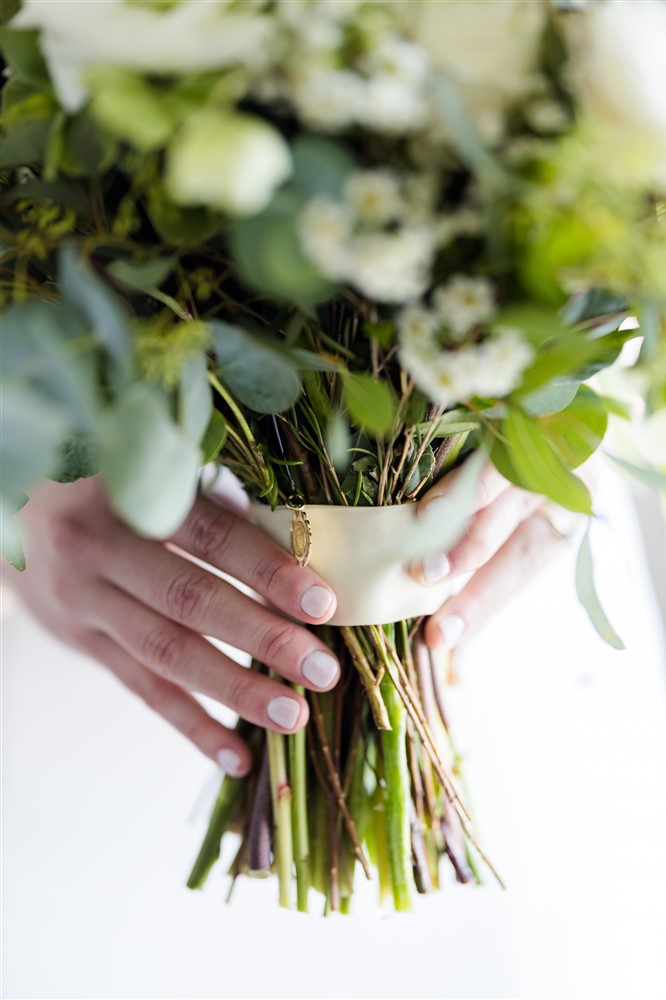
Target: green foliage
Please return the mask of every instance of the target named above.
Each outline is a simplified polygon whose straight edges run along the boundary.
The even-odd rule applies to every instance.
[[[87,70],[85,77],[92,93],[90,106],[92,114],[109,135],[119,140],[127,142],[143,152],[151,151],[165,146],[182,120],[181,109],[170,100],[167,91],[158,89],[137,74],[125,69],[108,67],[99,67]]]
[[[574,469],[581,465],[597,450],[603,439],[607,428],[608,418],[605,405],[595,392],[585,385],[581,385],[572,401],[564,408],[554,413],[537,418],[536,423],[540,431],[557,451],[569,468]]]
[[[38,31],[15,30],[7,26],[3,26],[0,32],[0,49],[5,60],[22,81],[41,89],[50,89],[50,79],[47,67],[39,45]]]
[[[203,463],[213,462],[217,458],[227,439],[227,425],[223,415],[217,409],[213,409],[211,413],[209,422],[201,445],[203,456]]]
[[[632,478],[646,486],[656,488],[663,491],[666,490],[666,471],[661,471],[652,467],[638,466],[616,455],[609,455],[613,462],[624,472]]]
[[[3,381],[0,397],[0,425],[2,429],[2,447],[0,451],[0,479],[3,500],[11,510],[16,510],[23,496],[38,480],[48,475],[55,466],[58,448],[67,430],[66,420],[60,408],[54,402],[43,399],[30,387]]]
[[[179,527],[192,505],[196,492],[201,451],[172,420],[168,398],[157,390],[141,383],[135,383],[125,390],[114,404],[101,415],[99,430],[100,463],[110,498],[118,514],[140,533],[157,537],[168,537]]]
[[[176,264],[176,256],[156,257],[145,260],[129,259],[118,259],[111,262],[107,268],[107,272],[120,284],[132,289],[145,292],[149,292],[159,287],[164,283]]]
[[[395,398],[388,384],[369,375],[349,373],[343,378],[343,400],[347,407],[352,421],[374,436],[385,435],[390,431],[396,417],[397,405]]]
[[[195,354],[184,367],[181,374],[178,392],[178,422],[188,439],[196,444],[200,443],[209,425],[213,408],[211,387],[208,380],[206,356],[202,354]]]
[[[325,439],[327,452],[336,470],[341,473],[346,469],[350,458],[351,436],[348,421],[343,413],[335,411],[327,422]]]
[[[294,405],[302,390],[302,383],[295,366],[285,354],[242,328],[228,323],[215,321],[210,324],[213,338],[214,349],[217,359],[217,369],[224,383],[243,404],[260,413],[281,413]]]
[[[292,180],[294,185],[301,193],[315,196],[324,195],[335,198],[341,195],[345,180],[355,167],[354,160],[339,143],[317,136],[302,134],[295,139],[292,145],[293,169]]]
[[[614,648],[620,650],[625,649],[624,644],[611,625],[602,607],[595,587],[593,563],[589,537],[589,526],[582,540],[578,554],[576,566],[576,588],[579,599],[585,608],[594,627],[603,640]]]
[[[61,483],[70,483],[82,478],[87,478],[99,473],[99,456],[96,442],[93,436],[76,435],[68,438],[58,449],[56,465],[49,478]]]
[[[51,120],[41,120],[19,127],[3,138],[0,144],[0,169],[4,170],[34,163],[40,160],[44,157],[51,130]]]

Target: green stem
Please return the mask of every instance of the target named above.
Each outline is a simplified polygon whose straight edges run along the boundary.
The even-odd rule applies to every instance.
[[[188,889],[198,889],[202,888],[212,867],[219,858],[221,839],[233,818],[240,795],[245,786],[243,781],[226,776],[223,781],[209,821],[208,827],[204,840],[187,881]]]
[[[291,905],[291,891],[293,856],[291,809],[292,793],[288,779],[285,746],[285,735],[267,729],[267,737],[275,835],[275,853],[279,887],[279,906],[289,909]]]
[[[411,795],[410,779],[406,748],[407,716],[403,703],[390,677],[386,675],[380,685],[391,725],[391,730],[381,732],[381,739],[385,778],[384,801],[388,858],[395,909],[399,911],[409,910],[412,906],[412,887],[413,883],[412,866],[411,832],[409,806]]]
[[[289,771],[293,796],[292,801],[292,821],[297,889],[297,907],[300,912],[308,912],[308,897],[311,881],[309,846],[306,756],[306,730],[304,728],[287,738],[289,757]],[[303,696],[303,688],[296,686],[295,690]]]

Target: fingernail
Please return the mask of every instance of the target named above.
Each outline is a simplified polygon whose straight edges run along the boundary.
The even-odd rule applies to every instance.
[[[451,511],[452,504],[448,497],[439,494],[428,501],[424,508],[424,513],[428,518],[435,517],[439,517],[443,516]]]
[[[339,668],[337,660],[331,655],[319,650],[317,650],[308,655],[303,662],[301,669],[303,676],[311,683],[315,686],[321,688],[326,688],[330,686],[339,672]]]
[[[443,553],[430,553],[423,558],[422,567],[422,572],[424,580],[429,583],[433,583],[446,577],[450,571],[450,564],[447,556]]]
[[[295,700],[286,696],[278,696],[269,702],[267,708],[267,713],[270,720],[280,727],[291,730],[295,725],[300,713],[300,704]]]
[[[463,618],[458,615],[447,615],[439,623],[439,627],[443,640],[443,644],[445,649],[449,650],[453,648],[462,636],[465,630],[466,626]]]
[[[243,771],[242,762],[240,756],[233,750],[228,748],[224,748],[217,753],[216,758],[221,769],[227,774],[234,776],[240,776]]]
[[[320,586],[312,586],[306,590],[302,596],[300,604],[302,611],[311,617],[318,618],[324,615],[330,608],[333,602],[333,596],[331,592],[325,588]]]

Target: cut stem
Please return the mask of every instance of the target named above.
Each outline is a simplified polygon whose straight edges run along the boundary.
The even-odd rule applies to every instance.
[[[308,912],[308,898],[311,880],[308,820],[306,734],[305,727],[287,738],[289,757],[289,770],[292,792],[292,817],[293,843],[296,871],[297,895],[297,907],[300,912]],[[302,687],[295,686],[295,690],[302,695],[304,691]]]
[[[402,701],[390,677],[386,675],[381,686],[392,729],[381,733],[381,742],[386,786],[384,792],[385,819],[389,866],[394,904],[397,912],[412,909],[412,888],[413,884],[410,810],[411,798],[411,788],[406,746],[407,714]]]
[[[291,905],[291,892],[293,857],[291,810],[292,794],[288,779],[284,735],[267,729],[267,740],[270,778],[273,807],[275,846],[275,857],[279,886],[279,906],[289,909]]]

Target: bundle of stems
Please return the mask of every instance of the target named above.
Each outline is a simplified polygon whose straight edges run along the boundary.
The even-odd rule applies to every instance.
[[[500,880],[477,842],[460,791],[459,761],[453,747],[445,710],[446,655],[438,661],[424,641],[422,619],[383,625],[312,628],[340,660],[343,676],[334,690],[326,693],[303,692],[309,701],[310,721],[302,731],[288,736],[238,723],[255,752],[256,767],[248,781],[224,777],[210,820],[208,830],[187,882],[190,888],[201,888],[219,855],[222,838],[230,831],[240,835],[240,844],[230,868],[232,887],[239,874],[278,875],[280,906],[308,911],[312,888],[325,898],[325,912],[350,912],[356,870],[378,882],[380,900],[400,911],[411,909],[414,895],[439,888],[444,860],[459,883],[480,882],[480,861]],[[438,436],[441,412],[433,407],[409,419],[413,388],[391,351],[385,353],[370,339],[370,370],[391,382],[399,404],[392,432],[371,442],[361,428],[352,431],[351,453],[361,453],[362,460],[341,476],[330,456],[324,430],[340,397],[336,369],[306,373],[306,391],[292,411],[275,418],[250,419],[218,377],[210,375],[219,406],[228,422],[228,440],[219,461],[236,473],[250,491],[276,506],[296,491],[311,503],[385,505],[414,500],[461,456],[470,431]],[[360,327],[358,311],[336,312],[336,336],[328,336],[320,326],[304,327],[310,349],[351,356]],[[255,661],[250,669],[265,671],[267,667]]]

